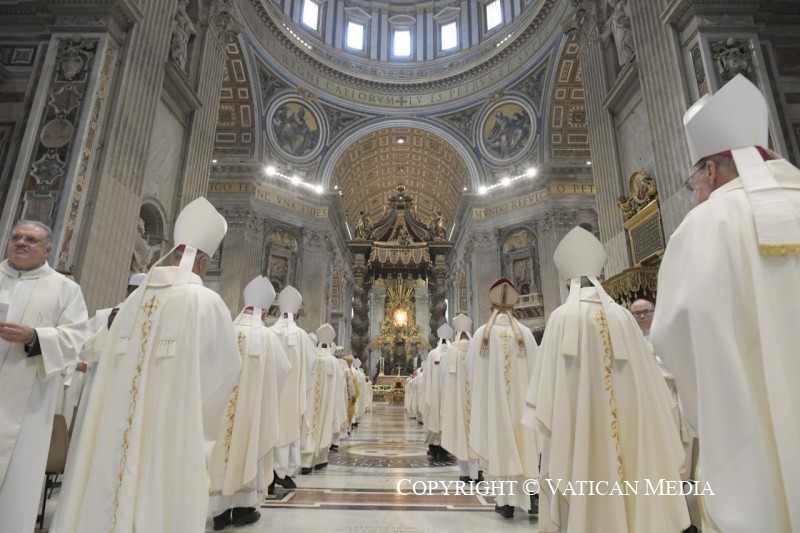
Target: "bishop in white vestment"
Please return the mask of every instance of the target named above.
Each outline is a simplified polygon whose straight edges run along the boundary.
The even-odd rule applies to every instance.
[[[543,449],[541,472],[541,485],[538,529],[543,533],[560,532],[612,531],[616,533],[680,533],[690,525],[685,497],[681,494],[645,495],[647,481],[656,486],[661,479],[680,487],[680,473],[685,453],[672,415],[677,408],[648,345],[632,315],[608,296],[597,279],[606,261],[606,254],[600,241],[583,228],[577,227],[564,237],[555,252],[554,260],[563,279],[571,281],[567,302],[551,313],[542,342],[540,359],[535,368],[526,397],[527,406],[524,422],[543,434]],[[585,481],[593,482],[598,491],[573,490]],[[629,485],[642,490],[629,492]]]
[[[506,490],[504,495],[498,495],[496,511],[507,519],[513,517],[514,507],[520,507],[526,511],[532,510],[532,499],[521,489],[526,480],[539,478],[539,446],[535,431],[521,422],[525,404],[525,395],[531,375],[539,355],[539,349],[531,331],[515,319],[512,312],[518,298],[518,291],[508,279],[502,278],[490,287],[489,296],[493,311],[488,322],[476,331],[467,356],[468,378],[472,387],[469,445],[486,467],[486,472],[501,481],[511,481],[507,485],[514,486],[513,494]]]
[[[424,421],[424,425],[426,432],[426,441],[429,446],[429,455],[436,460],[447,460],[447,451],[441,447],[441,359],[449,351],[451,338],[453,334],[452,328],[446,323],[437,328],[437,334],[439,341],[436,347],[429,352],[426,362],[427,370],[424,374],[425,383],[423,400],[425,404],[426,417]]]
[[[186,206],[175,222],[174,240],[182,252],[179,266],[153,267],[144,283],[123,303],[113,323],[101,359],[83,425],[79,447],[71,452],[51,533],[76,533],[110,531],[118,533],[165,533],[202,531],[205,526],[209,499],[207,464],[231,390],[237,379],[241,364],[229,311],[220,297],[201,283],[211,257],[225,234],[227,224],[208,201],[201,197]]]
[[[219,429],[217,441],[211,456],[209,468],[211,501],[210,508],[214,521],[214,530],[221,530],[231,523],[237,527],[256,522],[260,517],[258,509],[264,491],[273,479],[273,449],[279,437],[279,413],[278,398],[290,369],[289,361],[276,334],[264,325],[262,318],[270,307],[275,297],[275,291],[269,279],[258,275],[245,288],[243,293],[245,308],[234,320],[238,349],[242,359],[241,373],[228,401],[225,418]]]
[[[326,323],[316,331],[317,343],[317,356],[315,361],[313,374],[314,378],[313,386],[307,389],[307,414],[304,420],[301,447],[301,460],[303,469],[322,468],[327,466],[329,449],[333,441],[334,421],[336,414],[337,390],[337,380],[342,374],[338,374],[342,369],[332,351],[332,342],[335,337],[335,331],[331,325]]]
[[[294,317],[299,310],[302,303],[302,296],[293,286],[286,286],[278,296],[281,318],[272,325],[271,329],[278,335],[291,366],[279,398],[280,418],[279,438],[274,450],[275,482],[288,489],[297,487],[292,478],[297,475],[301,467],[300,442],[303,419],[307,412],[307,391],[314,383],[314,365],[316,357],[316,349],[309,335],[295,323]]]
[[[52,248],[50,229],[41,224],[22,221],[14,227],[8,246],[8,258],[0,264],[0,530],[25,533],[33,531],[41,495],[57,396],[61,390],[61,371],[71,362],[75,362],[85,337],[88,317],[80,286],[53,270],[45,261]]]
[[[685,114],[684,123],[695,172],[689,180],[699,204],[689,212],[668,243],[659,274],[658,301],[649,339],[674,375],[683,407],[684,421],[699,434],[699,478],[702,484],[708,482],[715,495],[702,495],[704,531],[731,533],[800,531],[800,387],[796,386],[800,370],[800,303],[800,169],[764,150],[769,142],[769,106],[760,91],[745,78],[738,75],[715,94],[703,98]]]
[[[440,361],[442,386],[441,413],[441,446],[456,457],[462,481],[482,481],[477,455],[469,448],[469,422],[471,414],[471,386],[467,376],[466,357],[470,345],[472,320],[464,314],[460,314],[453,319],[453,326],[455,330],[455,340]]]

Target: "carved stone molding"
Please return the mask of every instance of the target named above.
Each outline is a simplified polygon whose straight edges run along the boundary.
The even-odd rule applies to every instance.
[[[479,233],[475,233],[471,235],[470,244],[473,250],[477,251],[480,250],[496,250],[500,246],[498,231],[491,231],[493,232]]]
[[[243,31],[245,26],[242,21],[236,9],[235,0],[213,0],[210,10],[209,19],[209,26],[215,36],[222,42],[231,42]]]
[[[325,245],[330,243],[330,235],[326,233],[310,231],[305,230],[302,234],[303,243],[303,247],[307,249],[322,249]]]

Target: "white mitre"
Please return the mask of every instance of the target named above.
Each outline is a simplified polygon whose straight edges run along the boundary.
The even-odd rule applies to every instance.
[[[574,228],[561,240],[553,256],[554,262],[562,279],[570,280],[584,276],[589,277],[599,277],[606,262],[607,255],[602,244],[594,235],[583,228],[579,226]]]
[[[684,115],[684,125],[691,158],[694,166],[703,158],[730,150],[753,212],[760,250],[763,255],[800,255],[800,218],[793,203],[788,199],[756,147],[768,149],[769,135],[769,112],[767,102],[760,90],[740,73],[713,95],[706,95],[693,105]]]
[[[607,259],[607,255],[602,244],[593,234],[579,226],[574,228],[561,240],[554,254],[554,262],[562,278],[570,281],[570,290],[566,303],[568,309],[561,353],[577,357],[581,323],[580,314],[581,277],[587,277],[597,290],[605,315],[609,315],[613,301],[603,288],[598,279]],[[612,320],[607,324],[615,359],[628,359],[617,322]]]
[[[269,279],[263,276],[257,276],[247,284],[243,292],[243,296],[245,309],[252,308],[251,330],[248,340],[247,354],[260,355],[262,347],[262,342],[261,334],[257,331],[264,326],[262,319],[262,315],[265,310],[268,310],[275,298],[275,291]]]
[[[227,231],[227,223],[207,199],[200,197],[189,203],[180,213],[175,223],[174,232],[174,242],[176,246],[192,247],[203,252],[212,258]]]
[[[278,296],[278,303],[281,314],[288,313],[292,319],[296,315],[302,304],[302,297],[298,290],[290,285],[286,285]]]
[[[333,327],[329,323],[325,323],[317,329],[316,334],[317,344],[320,345],[324,344],[331,348],[333,347],[333,340],[335,339],[336,333]]]
[[[447,323],[443,323],[437,330],[437,335],[439,340],[444,340],[448,341],[452,338],[453,334],[453,330]]]
[[[472,319],[468,316],[462,313],[453,318],[453,326],[455,330],[455,336],[456,340],[459,340],[462,332],[467,334],[470,339],[472,338],[471,332],[472,326]]]

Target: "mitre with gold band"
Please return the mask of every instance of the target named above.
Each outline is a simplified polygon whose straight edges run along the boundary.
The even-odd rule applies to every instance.
[[[794,205],[786,196],[764,160],[769,155],[766,150],[769,140],[769,110],[766,100],[760,90],[742,75],[738,75],[713,95],[706,95],[697,102],[685,113],[683,121],[692,162],[696,166],[703,158],[729,151],[734,161],[753,212],[760,251],[765,255],[800,255],[800,219]]]
[[[498,313],[505,313],[507,314],[518,345],[518,354],[524,357],[527,353],[524,338],[521,332],[519,324],[513,315],[513,310],[518,300],[519,292],[511,281],[504,277],[494,283],[489,290],[489,300],[493,307],[493,311],[484,329],[481,341],[481,355],[487,355],[488,351],[490,331],[494,324]]]

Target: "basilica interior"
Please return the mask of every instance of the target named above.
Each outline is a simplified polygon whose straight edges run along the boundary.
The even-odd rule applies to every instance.
[[[91,2],[14,0],[0,3],[0,237],[4,249],[16,219],[37,219],[54,228],[53,267],[72,272],[82,289],[90,312],[119,302],[131,273],[145,271],[172,248],[174,218],[189,201],[204,195],[227,220],[227,232],[204,283],[222,296],[234,317],[243,308],[242,289],[255,275],[267,275],[277,292],[291,284],[304,296],[298,324],[310,332],[327,322],[336,330],[336,343],[362,361],[369,376],[410,374],[435,341],[437,327],[464,312],[478,327],[489,318],[488,287],[503,275],[521,292],[514,315],[540,338],[550,313],[561,304],[567,292],[552,259],[556,244],[576,225],[595,233],[607,250],[604,287],[621,304],[656,296],[658,265],[670,236],[694,204],[683,183],[692,170],[681,118],[690,105],[741,73],[761,88],[769,103],[771,148],[796,165],[800,160],[800,2],[785,0],[113,0]],[[421,478],[432,469],[456,477],[452,464],[427,461],[404,443],[421,443],[420,428],[378,400],[354,439],[361,447],[324,473],[298,479],[300,498],[269,500],[262,521],[240,531],[264,531],[281,520],[292,530],[304,530],[309,520],[332,531],[434,531],[457,526],[465,531],[492,529],[491,502],[430,499],[410,502],[389,496],[398,477]],[[506,526],[532,528],[525,516]],[[442,511],[409,516],[401,510]]]

